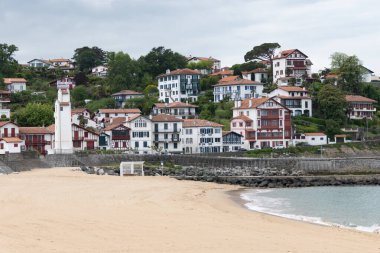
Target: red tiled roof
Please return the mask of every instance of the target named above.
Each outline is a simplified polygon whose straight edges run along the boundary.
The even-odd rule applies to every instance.
[[[0,127],[2,127],[8,124],[8,123],[15,124],[16,126],[16,124],[10,121],[0,121]]]
[[[248,84],[259,84],[259,82],[257,82],[240,78],[239,76],[229,76],[225,77],[218,82],[219,83],[213,86],[215,86],[235,85]]]
[[[116,117],[112,119],[112,124],[120,123],[119,124],[126,122],[124,121],[126,121],[126,117]]]
[[[307,58],[307,55],[306,55],[299,50],[297,49],[291,49],[287,50],[284,50],[280,52],[278,52],[280,53],[273,58],[274,59],[279,59],[288,57],[288,56],[296,51],[297,51],[302,54]]]
[[[125,95],[143,95],[143,93],[131,90],[123,90],[121,91],[113,94],[110,96]]]
[[[281,89],[288,92],[308,92],[308,91],[303,89],[303,88],[295,86],[281,86],[277,88],[280,89]]]
[[[21,138],[13,137],[5,137],[1,139],[8,143],[20,143],[24,140],[19,139]]]
[[[127,120],[125,120],[129,122],[141,116],[140,114],[135,114],[137,115],[132,115],[128,117],[127,116]]]
[[[225,71],[221,71],[210,74],[210,76],[226,75],[233,75],[233,71],[229,70],[223,70]]]
[[[5,84],[20,83],[26,83],[26,80],[23,78],[4,78],[4,82]]]
[[[275,96],[278,97],[281,99],[311,99],[311,97],[307,96]]]
[[[140,109],[136,108],[131,108],[133,109],[99,109],[99,113],[139,113],[139,114],[141,113]]]
[[[0,94],[11,94],[11,92],[6,90],[0,90]]]
[[[232,118],[235,119],[240,119],[244,121],[245,122],[253,122],[253,120],[247,116],[243,115],[239,115],[239,116]]]
[[[378,101],[369,98],[357,95],[346,95],[345,98],[347,102],[364,102],[375,103]]]
[[[55,131],[51,131],[49,128],[45,127],[19,127],[19,133],[22,134],[53,134],[54,132]]]
[[[170,76],[175,75],[187,75],[185,74],[192,75],[198,75],[201,73],[198,71],[186,68],[184,69],[179,69],[172,71],[171,72],[166,74],[167,73],[159,75],[158,77]]]
[[[71,62],[71,60],[69,59],[60,58],[56,59],[49,59],[49,62]]]
[[[223,125],[213,122],[202,119],[184,119],[183,127],[223,127]]]
[[[117,127],[121,126],[126,127],[121,123],[114,123],[112,124],[111,124],[104,128],[104,131],[109,131]]]
[[[84,112],[85,111],[90,111],[88,109],[84,108],[74,108],[76,109],[72,109],[71,112],[73,114],[79,114]]]
[[[247,72],[250,73],[266,73],[269,71],[267,69],[263,68],[259,68],[255,69]]]
[[[159,114],[154,116],[153,116],[151,120],[153,122],[183,122],[183,120],[176,117],[172,115],[163,114]]]
[[[325,136],[327,135],[321,132],[316,132],[314,133],[304,133],[305,136]]]
[[[48,132],[49,130],[51,133],[55,133],[55,124],[53,124],[47,127]]]
[[[193,108],[197,108],[198,106],[186,103],[180,102],[174,102],[170,103],[157,103],[156,102],[155,107],[160,108],[190,108],[188,107]]]
[[[242,101],[241,102],[241,106],[239,107],[235,107],[238,109],[242,109],[255,108],[269,100],[271,100],[272,99],[267,97],[263,97],[261,98],[252,98],[246,99]],[[249,106],[250,100],[251,102],[251,106]]]

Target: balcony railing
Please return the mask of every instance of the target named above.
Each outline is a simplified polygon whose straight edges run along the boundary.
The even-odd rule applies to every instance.
[[[41,140],[25,140],[25,145],[31,146],[36,145],[51,145],[51,141]]]
[[[112,140],[130,140],[130,136],[122,136],[114,135],[113,137],[112,135]]]
[[[75,141],[83,141],[84,139],[84,137],[74,136],[73,139]]]

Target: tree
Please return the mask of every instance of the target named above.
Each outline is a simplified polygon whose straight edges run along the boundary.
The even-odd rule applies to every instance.
[[[363,68],[360,61],[358,57],[354,55],[353,56],[349,56],[343,53],[337,53],[332,54],[330,58],[331,58],[331,69],[333,73],[338,74],[338,86],[344,91],[350,93],[359,94],[363,88],[362,82]]]
[[[184,56],[176,52],[174,52],[170,49],[166,49],[161,46],[160,47],[154,48],[145,56],[141,56],[138,61],[143,71],[149,73],[151,76],[156,77],[161,74],[166,72],[167,69],[173,70],[176,69],[185,68],[187,64],[187,58]]]
[[[87,84],[89,80],[85,73],[83,72],[78,72],[74,77],[75,84],[78,85],[87,85]]]
[[[201,69],[211,70],[213,66],[213,62],[210,60],[203,60],[196,63],[194,62],[191,62],[187,64],[187,68],[195,70],[196,69],[200,70]]]
[[[88,71],[94,67],[104,63],[106,59],[106,52],[101,49],[97,47],[93,47],[91,48],[86,46],[81,48],[77,48],[74,52],[73,60],[74,59],[75,60],[80,71]]]
[[[50,104],[32,103],[28,103],[25,107],[20,109],[14,114],[13,119],[18,125],[23,126],[46,126],[50,125],[54,123],[54,115],[53,108]]]
[[[73,104],[76,107],[80,106],[84,106],[85,104],[84,100],[90,98],[90,94],[88,92],[87,88],[83,86],[76,86],[71,92],[71,96]]]
[[[345,113],[347,108],[347,103],[343,94],[341,90],[334,86],[326,84],[319,91],[317,97],[317,101],[321,116],[324,119],[329,119],[334,120],[339,123],[343,123],[346,117]]]
[[[18,68],[18,64],[16,60],[15,60],[13,56],[16,51],[18,51],[18,49],[15,45],[11,44],[12,45],[4,44],[0,44],[0,80],[4,77],[14,77],[16,73]]]
[[[148,96],[143,96],[145,97],[140,97],[129,99],[125,102],[125,108],[130,108],[128,109],[135,108],[139,108],[142,112],[145,115],[149,115],[154,104],[158,102],[158,101],[156,97]]]
[[[85,107],[90,110],[90,111],[95,112],[99,109],[103,109],[101,108],[108,109],[106,108],[110,109],[115,108],[116,102],[115,104],[115,100],[112,98],[103,98],[101,99],[92,101],[87,104],[86,105]]]
[[[245,54],[244,58],[246,62],[254,60],[259,60],[264,61],[266,60],[270,62],[271,68],[269,75],[270,76],[272,76],[271,70],[273,69],[273,57],[274,59],[276,49],[280,48],[281,46],[277,43],[264,43],[260,45],[253,47],[253,49]]]
[[[111,86],[112,92],[117,92],[124,89],[133,89],[138,85],[140,80],[139,77],[141,73],[140,69],[137,62],[130,57],[127,53],[119,52],[111,54],[110,53],[108,66],[109,66],[108,78],[110,82]]]
[[[151,84],[149,85],[147,85],[143,92],[144,92],[145,95],[152,96],[157,96],[159,91],[157,85]]]
[[[250,71],[259,68],[265,68],[267,67],[263,64],[256,61],[250,61],[245,63],[239,64],[235,64],[230,68],[235,71],[241,71],[239,72],[246,71]]]

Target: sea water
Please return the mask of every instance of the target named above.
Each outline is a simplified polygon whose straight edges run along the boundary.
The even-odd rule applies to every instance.
[[[248,203],[244,205],[252,210],[293,219],[327,225],[333,225],[345,227],[349,227],[364,231],[380,233],[380,186],[348,186],[346,187],[319,187],[297,188],[288,188],[261,190],[246,190],[241,194],[241,198]]]

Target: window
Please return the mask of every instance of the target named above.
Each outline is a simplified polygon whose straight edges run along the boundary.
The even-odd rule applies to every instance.
[[[216,133],[220,133],[221,129],[217,128],[215,128],[214,132]]]
[[[164,123],[164,129],[167,130],[168,128],[168,124],[166,123]]]
[[[63,107],[60,107],[60,111],[63,111]]]
[[[236,122],[235,122],[232,124],[234,128],[235,126],[236,128]]]
[[[243,127],[243,123],[241,122],[239,122],[239,127]]]
[[[114,145],[116,149],[117,148],[119,147],[119,143],[117,142],[116,141]],[[75,143],[75,142],[74,141],[74,143]]]
[[[139,142],[135,142],[135,148],[139,148]]]
[[[164,148],[167,149],[168,149],[168,143],[164,143]]]
[[[305,108],[308,108],[308,101],[305,101]]]
[[[215,138],[215,142],[218,143],[220,142],[220,138]]]
[[[143,147],[146,148],[148,147],[147,141],[144,141],[143,143]]]
[[[173,146],[174,149],[177,149],[178,148],[178,144],[176,143],[174,143]]]
[[[246,111],[246,116],[249,116],[249,111]]]
[[[314,137],[310,139],[314,141],[316,139]]]
[[[16,143],[15,142],[14,147],[18,147],[18,144]]]
[[[87,138],[88,138],[88,132],[84,132],[84,137]]]
[[[127,143],[125,142],[123,142],[123,148],[126,148],[127,147]]]
[[[320,140],[323,140],[325,138],[321,137],[320,136]]]
[[[168,134],[165,133],[164,135],[164,139],[168,139]]]

